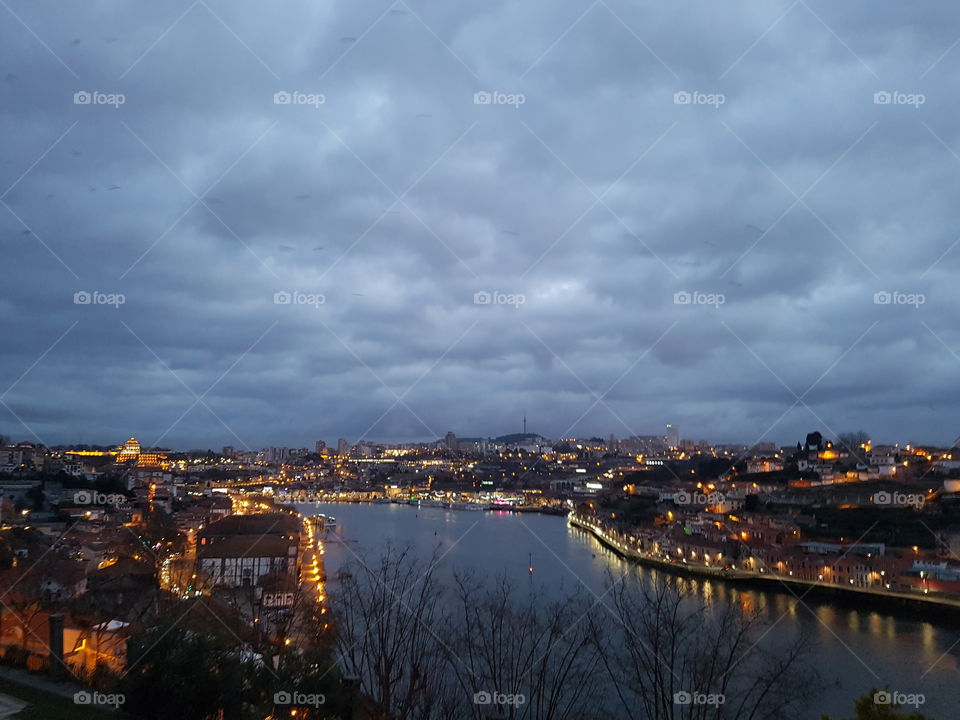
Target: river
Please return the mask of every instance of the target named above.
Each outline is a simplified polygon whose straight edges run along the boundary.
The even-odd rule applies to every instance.
[[[569,526],[563,517],[503,512],[458,511],[385,504],[307,504],[297,504],[298,511],[308,514],[320,512],[337,517],[337,534],[343,541],[326,543],[327,573],[332,578],[339,566],[364,554],[375,556],[387,542],[412,546],[426,558],[437,548],[442,555],[441,568],[469,569],[491,578],[504,573],[517,582],[531,582],[560,594],[582,589],[600,597],[611,572],[616,578],[629,570],[649,579],[655,577],[658,570],[640,568],[612,553],[586,532]],[[815,662],[823,680],[822,688],[811,692],[810,720],[819,720],[824,711],[836,718],[851,716],[853,699],[873,687],[886,686],[906,694],[922,694],[926,700],[918,710],[938,720],[954,720],[960,700],[960,626],[946,626],[804,599],[801,603],[789,592],[747,590],[714,580],[683,579],[684,590],[691,595],[737,602],[760,611],[775,627],[764,639],[761,646],[787,643],[804,632],[816,636]]]

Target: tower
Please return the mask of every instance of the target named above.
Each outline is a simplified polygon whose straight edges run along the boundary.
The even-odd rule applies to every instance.
[[[680,433],[679,428],[669,423],[666,427],[666,434],[665,439],[666,443],[669,448],[677,448],[680,444]]]

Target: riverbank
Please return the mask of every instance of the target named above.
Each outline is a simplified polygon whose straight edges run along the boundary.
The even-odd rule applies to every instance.
[[[572,513],[568,517],[568,524],[590,534],[618,555],[642,565],[680,576],[706,578],[761,590],[785,592],[798,598],[854,606],[861,611],[866,605],[870,609],[926,621],[960,625],[960,600],[926,595],[922,596],[893,591],[843,586],[809,581],[777,575],[757,574],[740,570],[715,568],[694,563],[678,563],[657,558],[624,545],[609,535],[605,529]]]
[[[561,507],[500,505],[489,503],[470,503],[459,506],[455,503],[420,502],[407,500],[389,500],[382,498],[360,497],[336,497],[312,494],[296,498],[290,498],[274,496],[273,500],[277,505],[290,506],[311,503],[336,504],[363,504],[386,505],[390,504],[426,508],[436,508],[459,512],[475,512],[480,511],[491,512],[534,513],[543,515],[564,516],[568,515],[568,510]]]

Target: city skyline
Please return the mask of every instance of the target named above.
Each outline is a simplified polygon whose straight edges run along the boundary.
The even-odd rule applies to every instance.
[[[87,720],[399,720],[773,718],[945,720],[957,714],[960,616],[960,282],[960,4],[806,0],[640,3],[629,0],[333,0],[56,3],[0,0],[0,527],[0,717]]]

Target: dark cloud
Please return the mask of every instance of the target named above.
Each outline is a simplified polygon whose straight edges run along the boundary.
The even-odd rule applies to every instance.
[[[960,335],[956,330],[960,145],[955,118],[960,49],[953,48],[960,9],[947,2],[928,3],[924,13],[870,3],[670,3],[416,2],[263,4],[212,0],[181,8],[94,2],[75,9],[11,0],[0,25],[0,252],[5,270],[0,301],[0,433],[49,442],[114,442],[129,434],[175,447],[301,445],[337,435],[411,441],[444,433],[495,434],[518,429],[522,413],[543,434],[648,434],[673,421],[688,436],[731,441],[793,441],[815,427],[829,434],[861,427],[883,440],[953,442],[950,409],[960,368]]]

